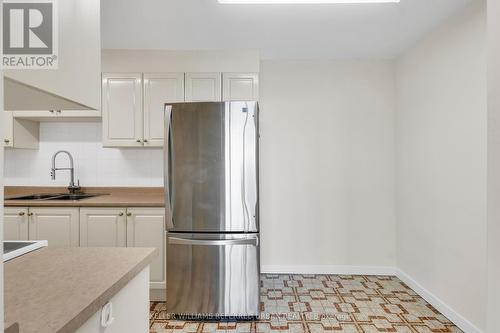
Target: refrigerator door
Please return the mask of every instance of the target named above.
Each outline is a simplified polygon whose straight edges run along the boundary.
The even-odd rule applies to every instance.
[[[167,313],[193,319],[210,318],[215,319],[219,316],[245,318],[259,316],[259,234],[197,234],[177,234],[169,233],[167,239]]]
[[[165,194],[167,202],[167,230],[174,232],[258,232],[257,143],[258,133],[257,124],[258,108],[256,102],[210,102],[208,103],[179,103],[166,105],[165,116]]]

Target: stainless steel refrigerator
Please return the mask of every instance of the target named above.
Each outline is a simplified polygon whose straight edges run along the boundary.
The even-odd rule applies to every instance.
[[[195,319],[217,319],[223,317],[235,317],[241,319],[249,319],[259,315],[259,275],[260,271],[258,189],[258,104],[254,102],[205,102],[165,104],[165,127],[164,164],[167,235],[167,313],[173,316]]]

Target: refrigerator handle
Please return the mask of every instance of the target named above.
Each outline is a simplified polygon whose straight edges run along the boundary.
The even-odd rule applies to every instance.
[[[189,245],[217,246],[240,245],[249,245],[258,246],[259,241],[257,237],[253,238],[239,239],[227,239],[223,240],[207,239],[190,239],[174,237],[168,237],[168,244]]]
[[[174,227],[173,222],[173,209],[171,197],[171,168],[172,162],[171,160],[173,153],[170,149],[174,146],[172,145],[171,130],[171,105],[165,105],[164,120],[165,124],[164,129],[164,185],[165,209],[166,209],[165,220],[165,226],[166,230],[170,229]]]

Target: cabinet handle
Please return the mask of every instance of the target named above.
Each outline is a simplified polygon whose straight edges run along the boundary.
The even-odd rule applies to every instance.
[[[54,110],[49,110],[50,113],[54,113],[56,111]]]
[[[148,143],[148,140],[146,139],[143,140],[144,143]]]
[[[122,212],[121,212],[117,215],[122,216],[125,214]]]
[[[25,214],[25,212],[19,212],[18,215],[20,216],[24,216]]]
[[[63,112],[60,110],[55,111],[58,113],[59,113]]]
[[[132,216],[132,213],[128,212],[126,215],[129,217]]]
[[[8,144],[10,141],[9,139],[4,139],[4,143]]]
[[[33,216],[33,213],[30,212],[29,214],[28,212],[28,216]]]
[[[139,139],[136,140],[137,143],[141,143],[142,141]]]

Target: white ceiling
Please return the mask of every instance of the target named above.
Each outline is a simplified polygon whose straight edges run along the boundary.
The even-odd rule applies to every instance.
[[[445,19],[468,4],[484,0],[403,0],[398,4],[293,5],[223,5],[214,0],[102,0],[102,43],[104,48],[202,49],[227,49],[232,48],[260,50],[262,58],[284,58],[288,59],[311,58],[392,58],[396,56]]]

